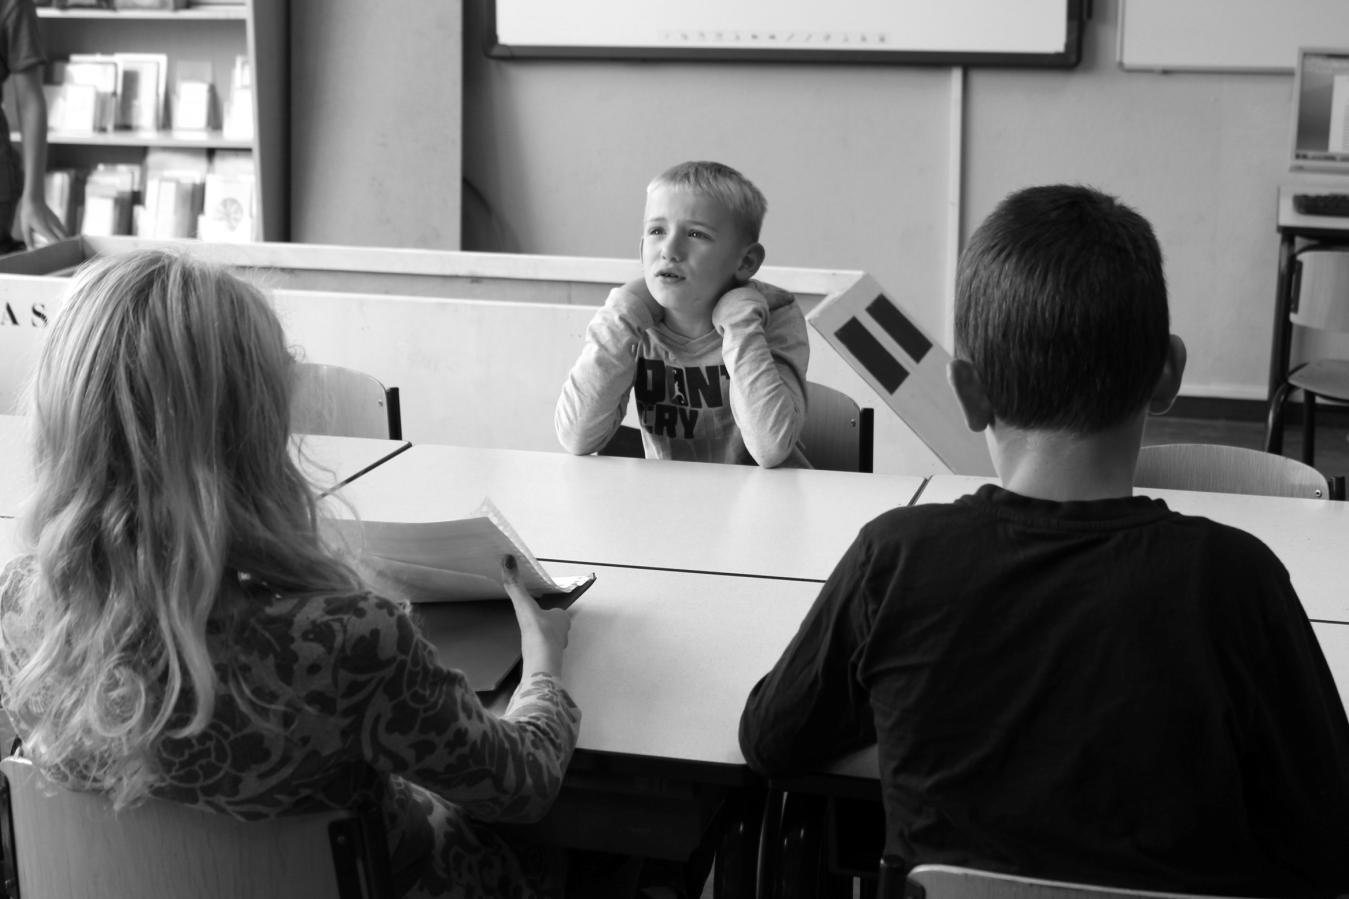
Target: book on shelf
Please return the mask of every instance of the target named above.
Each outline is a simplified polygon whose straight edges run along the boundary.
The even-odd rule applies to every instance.
[[[176,76],[170,113],[170,126],[173,131],[196,132],[208,130],[215,126],[214,103],[215,98],[211,63],[179,61],[176,67]]]
[[[85,129],[82,122],[69,130],[111,130],[115,127],[118,111],[119,67],[116,59],[111,54],[72,53],[67,60],[59,61],[52,65],[53,80],[58,84],[92,85],[96,91],[95,117],[92,129]]]
[[[80,215],[83,206],[86,171],[74,168],[57,168],[48,170],[44,177],[45,200],[48,206],[60,219],[68,233],[78,233]]]
[[[99,90],[92,84],[63,83],[43,85],[48,115],[48,129],[53,132],[81,132],[94,133],[97,129],[100,116]]]
[[[213,156],[210,169],[205,176],[203,207],[197,228],[197,236],[203,240],[213,242],[247,242],[255,239],[257,199],[256,166],[251,152],[219,150]]]
[[[252,67],[247,56],[240,55],[235,57],[229,92],[222,121],[222,132],[226,138],[241,140],[252,140],[254,136]]]
[[[118,68],[118,97],[116,127],[144,131],[157,131],[162,127],[165,104],[168,62],[167,53],[127,53],[119,52],[111,55]]]
[[[177,10],[185,8],[186,4],[185,0],[113,0],[113,8],[120,10]]]
[[[508,599],[501,578],[501,561],[506,554],[516,557],[521,585],[535,597],[572,597],[594,580],[594,574],[558,579],[544,569],[499,510],[487,499],[479,509],[466,518],[444,521],[410,523],[344,519],[330,520],[327,524],[355,555],[362,574],[376,593],[417,603],[450,603]]]
[[[150,148],[146,153],[144,181],[144,204],[138,215],[135,230],[137,236],[157,239],[191,237],[196,236],[198,218],[202,209],[205,180],[210,166],[207,151],[203,149]]]
[[[141,184],[141,166],[121,164],[99,164],[86,177],[80,233],[91,236],[128,235],[132,233],[133,206]]]

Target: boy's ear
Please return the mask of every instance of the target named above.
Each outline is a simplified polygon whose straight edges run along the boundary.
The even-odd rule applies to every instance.
[[[992,407],[977,370],[968,360],[954,359],[947,364],[947,380],[955,394],[969,428],[976,432],[982,431],[993,423],[994,415]]]
[[[1160,416],[1170,410],[1180,388],[1187,359],[1187,350],[1181,338],[1173,334],[1169,338],[1169,344],[1165,363],[1159,376],[1148,405],[1148,413]]]
[[[754,242],[745,249],[734,275],[738,283],[748,282],[757,272],[762,265],[766,256],[766,250],[760,242]]]

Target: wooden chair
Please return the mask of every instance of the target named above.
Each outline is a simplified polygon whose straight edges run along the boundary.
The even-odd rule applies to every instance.
[[[1289,319],[1296,329],[1306,332],[1349,333],[1349,248],[1312,245],[1300,251],[1294,260],[1291,275],[1291,303]],[[1266,451],[1277,454],[1282,452],[1285,404],[1293,392],[1301,390],[1303,396],[1302,441],[1301,460],[1310,465],[1314,459],[1316,400],[1323,398],[1339,402],[1349,402],[1349,359],[1321,357],[1312,359],[1290,369],[1271,397],[1267,416]]]
[[[402,438],[401,417],[398,388],[385,386],[371,375],[344,367],[311,363],[297,363],[295,387],[291,410],[291,426],[294,433],[397,439]]]
[[[881,862],[879,899],[1202,899],[1194,894],[1146,891],[1015,876],[946,865],[919,865],[909,872],[906,880],[902,867],[887,857]]]
[[[807,417],[799,440],[808,460],[816,469],[864,472],[873,472],[874,432],[874,409],[859,407],[852,398],[837,390],[814,382],[807,382]],[[643,458],[644,450],[639,429],[621,425],[614,437],[597,454]]]
[[[816,469],[872,473],[874,446],[874,409],[860,406],[849,396],[833,388],[814,382],[807,382],[807,418],[801,434],[800,441],[807,458]]]
[[[1133,483],[1136,487],[1203,491],[1322,499],[1342,497],[1342,478],[1330,483],[1318,470],[1296,460],[1252,449],[1212,444],[1166,444],[1142,447]]]
[[[178,899],[382,899],[393,895],[382,826],[347,811],[335,811],[248,822],[155,799],[117,813],[101,795],[67,790],[49,783],[25,758],[9,757],[0,762],[3,779],[4,882],[9,896],[32,899],[141,899],[146,896]]]

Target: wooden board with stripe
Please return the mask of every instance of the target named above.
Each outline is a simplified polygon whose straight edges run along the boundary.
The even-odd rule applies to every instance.
[[[950,354],[932,340],[869,275],[863,274],[848,287],[825,298],[808,316],[808,321],[955,475],[990,475],[995,474],[983,435],[969,430],[945,377]]]

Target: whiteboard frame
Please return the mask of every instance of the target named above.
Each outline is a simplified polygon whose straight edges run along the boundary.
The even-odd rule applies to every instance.
[[[1091,13],[1091,0],[1065,0],[1067,23],[1065,48],[1057,53],[1013,52],[886,50],[819,50],[796,48],[694,48],[671,46],[636,47],[630,46],[551,46],[502,43],[497,27],[497,0],[486,0],[486,56],[506,60],[548,59],[567,60],[665,60],[700,62],[734,61],[747,62],[820,63],[958,66],[1072,68],[1081,61],[1085,27]]]

